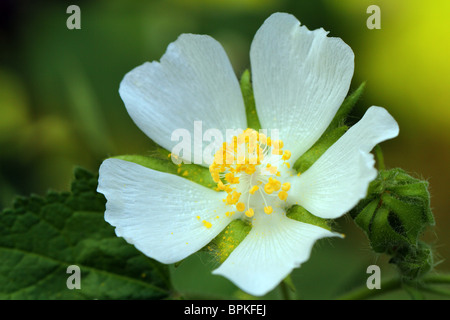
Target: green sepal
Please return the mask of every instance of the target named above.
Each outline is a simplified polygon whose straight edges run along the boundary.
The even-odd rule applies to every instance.
[[[206,246],[201,250],[211,253],[217,263],[223,263],[231,253],[244,239],[250,231],[252,227],[250,222],[239,219],[234,220]],[[287,210],[286,216],[294,220],[317,226],[331,231],[330,221],[315,216],[302,207],[297,205],[295,205]]]
[[[347,97],[341,105],[336,114],[325,131],[315,144],[300,157],[294,164],[293,168],[298,172],[305,172],[320,156],[344,134],[349,129],[345,124],[345,120],[348,115],[364,92],[365,82],[363,82],[354,92]]]
[[[381,206],[374,212],[369,231],[372,249],[376,252],[385,252],[392,255],[396,249],[400,247],[413,244],[403,235],[403,229],[399,221],[395,219],[396,216],[385,206]]]
[[[166,149],[158,148],[150,154],[145,156],[141,155],[123,155],[112,157],[113,158],[132,162],[151,169],[180,176],[194,182],[209,188],[214,189],[216,186],[207,167],[194,164],[187,164],[181,163],[177,165],[170,159],[170,154]]]
[[[244,102],[248,128],[251,128],[257,131],[261,130],[261,125],[257,114],[255,101],[252,87],[250,71],[248,69],[243,72],[240,80],[240,84],[241,90],[243,97]]]
[[[370,236],[372,219],[376,210],[378,207],[378,201],[376,200],[372,200],[367,204],[363,206],[361,206],[362,208],[358,215],[354,217],[354,221],[359,225],[369,238]]]
[[[251,230],[251,226],[249,222],[240,219],[236,219],[229,223],[227,227],[223,230],[206,246],[201,250],[211,253],[217,263],[223,263],[228,257],[231,253],[244,239]]]
[[[339,127],[344,125],[347,117],[362,95],[364,91],[366,83],[364,81],[353,93],[346,97],[344,101],[341,105],[333,119],[329,125],[325,132],[331,131]]]
[[[293,292],[296,292],[296,289],[292,279],[291,274],[288,275],[288,276],[283,279],[284,284]]]
[[[298,205],[294,205],[287,210],[286,215],[287,217],[292,219],[298,221],[306,223],[320,227],[328,230],[331,231],[331,227],[330,222],[329,220],[318,217],[312,214],[304,208]]]
[[[296,161],[293,167],[297,172],[305,172],[328,148],[332,145],[346,132],[348,128],[347,126],[342,126],[329,131],[328,131],[321,136],[318,141],[299,158]]]
[[[400,168],[388,170],[381,170],[375,180],[370,183],[367,197],[359,202],[358,205],[349,212],[355,222],[366,234],[374,251],[380,253],[386,253],[393,256],[391,262],[396,264],[404,277],[410,279],[422,275],[431,268],[433,261],[431,249],[419,240],[421,235],[426,227],[434,225],[434,218],[430,208],[430,195],[428,189],[428,182],[413,178]]]

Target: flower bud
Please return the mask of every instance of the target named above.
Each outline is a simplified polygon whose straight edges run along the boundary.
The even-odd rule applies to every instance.
[[[368,194],[350,213],[355,222],[363,229],[370,241],[371,246],[374,251],[379,253],[383,252],[393,256],[390,262],[395,263],[403,276],[411,279],[419,277],[430,270],[433,262],[431,250],[427,245],[419,241],[419,237],[426,227],[435,223],[430,207],[430,198],[427,182],[413,178],[400,168],[388,170],[380,171],[377,178],[369,185]]]
[[[432,269],[434,264],[433,253],[429,245],[421,241],[420,240],[417,246],[411,246],[407,248],[407,250],[397,252],[397,253],[390,261],[391,263],[396,264],[400,271],[400,272],[405,279],[410,280],[418,279],[427,273]]]

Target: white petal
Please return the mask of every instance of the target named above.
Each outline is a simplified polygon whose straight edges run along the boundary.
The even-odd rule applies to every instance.
[[[132,119],[143,132],[161,146],[170,151],[179,141],[171,141],[172,132],[177,129],[187,129],[191,134],[191,140],[194,141],[194,121],[202,121],[202,132],[212,128],[221,130],[225,141],[225,129],[245,129],[247,125],[243,100],[239,84],[228,58],[222,46],[214,38],[204,35],[183,34],[174,42],[169,45],[160,62],[145,63],[129,72],[121,83],[119,92]],[[198,142],[203,140],[200,130],[196,130]],[[189,161],[194,162],[194,148],[192,147]]]
[[[333,38],[327,37],[327,32],[322,29],[311,31],[304,26],[300,26],[300,22],[293,16],[285,13],[275,13],[268,18],[257,32],[251,46],[251,63],[254,93],[258,115],[263,128],[279,130],[279,138],[283,140],[286,148],[291,150],[293,162],[313,145],[328,126],[347,94],[354,71],[354,54],[350,47],[339,38]]]
[[[224,195],[178,176],[149,169],[134,163],[116,159],[108,159],[103,162],[100,168],[100,173],[98,191],[106,196],[107,200],[105,216],[105,220],[116,227],[116,234],[135,246],[146,255],[163,263],[172,263],[181,260],[200,249],[211,241],[232,219],[225,216],[226,208],[222,201]],[[203,223],[203,219],[213,224],[211,228],[206,228]]]
[[[340,236],[322,228],[290,219],[280,212],[273,212],[270,216],[263,213],[253,221],[253,227],[250,232],[219,268],[213,271],[214,274],[221,275],[229,279],[239,287],[250,294],[257,296],[263,295],[276,287],[293,269],[298,267],[309,258],[314,243],[319,239],[326,237]]]
[[[369,153],[375,145],[385,140],[396,137],[399,132],[398,124],[384,108],[378,107],[370,107],[361,120],[353,126],[332,146],[305,172],[298,177],[291,178],[291,188],[288,199],[290,203],[298,203],[313,214],[320,217],[333,219],[342,215],[354,207],[358,201],[366,196],[369,183],[376,177],[377,173],[374,164],[373,155]]]

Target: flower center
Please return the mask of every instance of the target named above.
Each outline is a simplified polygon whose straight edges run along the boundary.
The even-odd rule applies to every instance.
[[[270,215],[276,207],[281,207],[286,199],[290,188],[290,182],[282,182],[284,173],[291,167],[288,161],[292,152],[283,149],[283,142],[279,140],[273,140],[269,137],[252,129],[247,129],[242,133],[233,137],[230,143],[225,142],[215,155],[214,160],[209,169],[213,179],[217,185],[217,190],[225,191],[227,195],[223,201],[230,206],[230,211],[225,214],[231,217],[236,211],[244,212],[246,217],[251,218],[258,212],[263,212]]]

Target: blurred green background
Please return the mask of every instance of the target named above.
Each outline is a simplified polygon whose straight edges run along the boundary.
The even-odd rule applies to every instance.
[[[352,91],[363,81],[367,81],[366,91],[349,120],[357,121],[368,107],[375,105],[386,107],[400,124],[400,137],[382,144],[387,167],[402,167],[412,175],[429,181],[436,224],[424,237],[436,248],[437,270],[450,270],[450,232],[449,164],[450,160],[450,73],[449,50],[450,22],[446,14],[450,11],[450,2],[446,0],[421,1],[415,0],[345,0],[296,1],[280,0],[203,0],[133,1],[102,0],[92,1],[26,1],[2,0],[0,6],[0,208],[9,207],[15,195],[44,194],[48,189],[68,190],[75,164],[96,171],[104,157],[121,154],[146,153],[155,145],[133,124],[117,92],[123,75],[145,61],[159,60],[168,45],[182,33],[209,34],[223,44],[238,76],[249,66],[249,50],[253,35],[271,13],[281,11],[293,14],[310,29],[322,27],[333,36],[342,38],[355,52],[355,73],[351,87]],[[345,240],[322,241],[315,247],[311,260],[293,274],[300,296],[308,298],[328,298],[354,285],[365,283],[367,265],[382,264],[382,279],[395,272],[385,257],[372,254],[364,234],[346,217],[339,220],[340,230],[347,235]],[[186,292],[209,292],[213,296],[235,292],[236,288],[222,278],[208,274],[213,265],[207,258],[197,254],[172,271],[177,287]],[[381,30],[369,30],[366,26],[367,6],[377,4],[381,10]],[[66,8],[74,3],[81,8],[81,30],[68,30]]]

